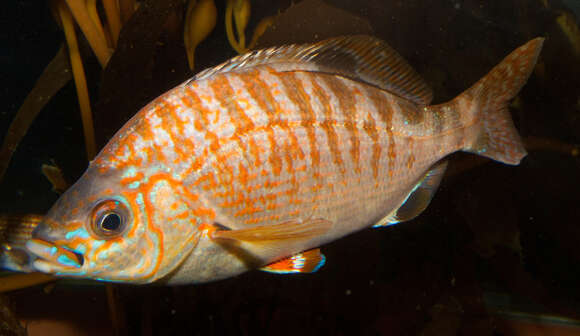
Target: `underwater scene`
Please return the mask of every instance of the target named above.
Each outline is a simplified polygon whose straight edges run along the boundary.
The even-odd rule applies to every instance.
[[[492,336],[580,335],[580,0],[295,0],[15,0],[4,3],[2,26],[0,135],[0,335],[488,335]]]

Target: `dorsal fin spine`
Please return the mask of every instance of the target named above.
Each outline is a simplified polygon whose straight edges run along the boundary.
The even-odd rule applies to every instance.
[[[392,48],[382,41],[371,36],[360,35],[331,38],[327,40],[311,44],[281,46],[255,51],[234,58],[213,68],[205,70],[196,75],[192,80],[198,80],[207,78],[217,74],[233,71],[243,71],[259,65],[268,65],[282,69],[279,71],[300,71],[319,72],[347,78],[374,86],[422,106],[428,105],[432,97],[432,92],[430,88],[405,60]]]

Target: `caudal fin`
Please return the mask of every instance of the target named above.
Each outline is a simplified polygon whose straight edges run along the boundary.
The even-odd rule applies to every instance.
[[[478,154],[508,164],[517,165],[527,153],[511,119],[508,109],[509,102],[518,93],[529,77],[535,65],[543,44],[544,38],[536,38],[518,48],[506,57],[500,64],[495,67],[485,76],[470,88],[460,95],[457,99],[467,99],[474,102],[478,114],[475,118],[480,120],[481,127],[479,132],[471,143],[463,150]]]

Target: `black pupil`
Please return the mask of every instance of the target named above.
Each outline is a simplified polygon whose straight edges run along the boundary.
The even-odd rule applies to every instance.
[[[103,218],[101,222],[101,226],[103,230],[108,231],[118,231],[121,226],[121,218],[118,214],[114,213],[107,213]]]

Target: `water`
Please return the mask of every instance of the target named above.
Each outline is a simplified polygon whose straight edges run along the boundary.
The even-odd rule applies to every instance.
[[[454,335],[458,334],[509,335],[504,320],[525,321],[517,312],[578,318],[580,297],[578,268],[580,233],[579,158],[566,153],[566,144],[580,144],[580,56],[574,55],[572,43],[554,20],[566,6],[578,10],[575,1],[550,1],[546,8],[541,1],[513,0],[490,3],[479,1],[335,1],[331,4],[342,12],[313,8],[279,19],[277,30],[264,35],[262,45],[318,39],[342,33],[370,29],[400,52],[434,89],[436,102],[447,101],[475,82],[514,48],[537,36],[548,36],[538,67],[512,107],[514,121],[531,147],[529,156],[517,168],[480,160],[466,154],[453,155],[449,172],[429,209],[414,221],[387,228],[363,231],[321,248],[327,257],[327,265],[313,275],[279,276],[252,271],[236,278],[205,285],[178,287],[117,287],[116,327],[126,334],[188,334],[211,335],[234,334],[285,334]],[[44,213],[58,197],[40,172],[41,163],[57,162],[72,183],[87,166],[74,85],[68,84],[42,111],[15,153],[0,189],[0,212]],[[101,94],[101,101],[95,104],[97,130],[102,142],[141,105],[188,77],[178,19],[155,38],[159,43],[143,48],[151,52],[116,61],[123,76],[107,73],[103,77],[95,59],[86,51],[85,61],[93,100]],[[21,103],[63,39],[44,2],[28,1],[10,2],[1,22],[4,45],[1,52],[4,107],[0,113],[0,135],[4,133]],[[104,285],[58,284],[49,295],[40,286],[8,294],[15,315],[26,321],[61,320],[88,334],[112,333]],[[218,0],[218,24],[208,39],[197,46],[197,71],[236,55],[226,41],[223,20],[224,4]],[[254,1],[248,36],[260,18],[289,8],[289,1]],[[562,325],[561,319],[542,323]]]

